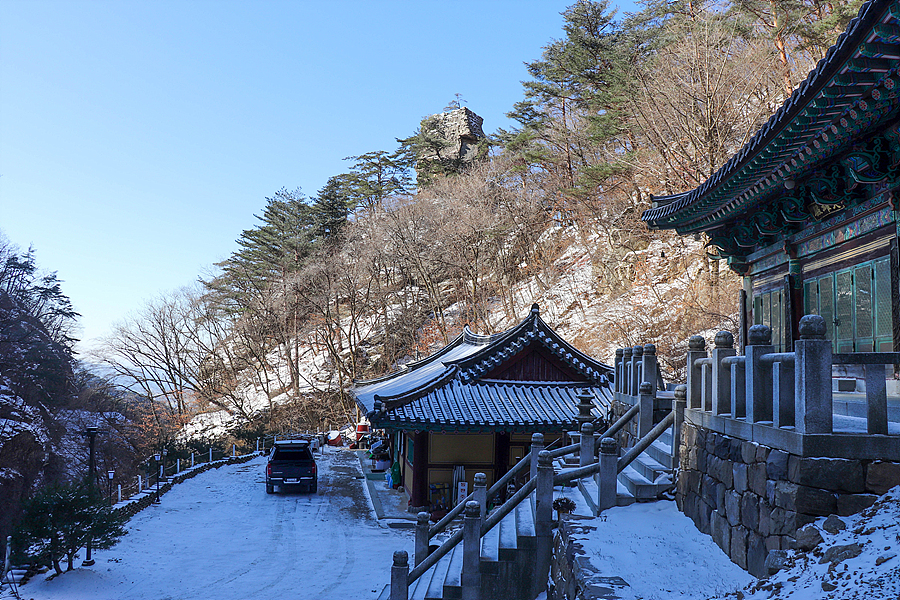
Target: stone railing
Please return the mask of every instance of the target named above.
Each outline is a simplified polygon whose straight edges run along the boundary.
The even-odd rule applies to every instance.
[[[892,364],[899,358],[893,353],[877,353],[832,355],[831,342],[825,339],[825,323],[820,315],[806,315],[799,322],[800,337],[793,352],[775,352],[771,340],[771,330],[762,324],[751,327],[744,356],[737,355],[732,334],[725,332],[717,333],[713,350],[708,354],[702,336],[691,337],[687,357],[687,408],[692,420],[703,427],[745,440],[757,442],[802,456],[822,456],[826,457],[900,459],[900,449],[896,436],[886,437],[889,432],[883,366],[867,370],[867,424],[865,428],[835,428],[832,399],[832,363],[859,363],[870,365]]]

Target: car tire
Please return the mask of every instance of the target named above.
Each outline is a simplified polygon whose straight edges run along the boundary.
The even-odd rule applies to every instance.
[[[317,482],[311,484],[309,489],[310,491],[310,493],[315,494],[317,493]]]
[[[273,494],[274,492],[274,486],[269,484],[266,484],[266,493],[269,494]]]

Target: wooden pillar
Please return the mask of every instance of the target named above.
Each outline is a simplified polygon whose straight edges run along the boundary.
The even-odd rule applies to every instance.
[[[413,434],[413,447],[412,482],[410,493],[410,502],[412,507],[422,507],[428,505],[428,483],[427,479],[428,467],[428,454],[429,432],[418,432]]]

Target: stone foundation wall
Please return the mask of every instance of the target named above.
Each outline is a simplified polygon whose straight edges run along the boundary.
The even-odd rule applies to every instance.
[[[757,577],[765,576],[765,559],[769,551],[794,548],[796,531],[820,516],[854,514],[872,505],[878,496],[900,483],[900,463],[826,458],[804,458],[776,449],[713,432],[685,422],[679,450],[680,468],[677,481],[676,500],[679,509],[694,521],[699,530],[709,535],[734,562]]]

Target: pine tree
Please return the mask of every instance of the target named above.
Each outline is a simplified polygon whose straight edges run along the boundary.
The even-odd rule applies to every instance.
[[[60,562],[64,557],[67,561],[66,571],[72,570],[77,552],[90,541],[95,549],[111,548],[126,532],[123,526],[126,519],[111,509],[104,501],[91,494],[88,486],[68,484],[62,484],[45,488],[24,503],[22,516],[15,531],[13,544],[20,556],[45,564],[51,565],[58,575],[62,573]]]
[[[333,245],[339,240],[343,229],[346,224],[350,208],[352,204],[343,175],[329,178],[325,186],[318,194],[312,206],[312,213],[314,224],[316,244]]]

